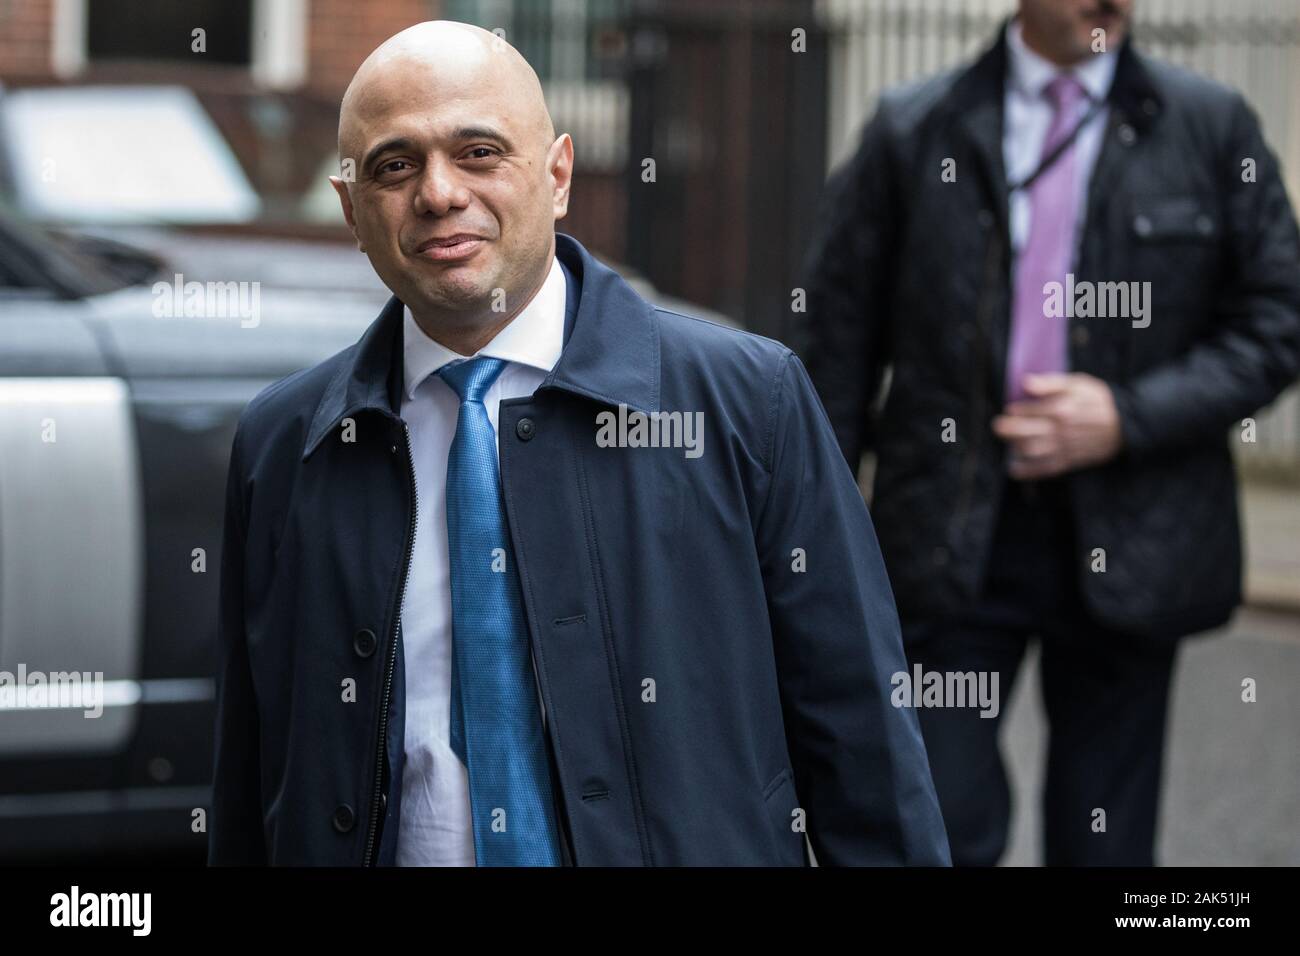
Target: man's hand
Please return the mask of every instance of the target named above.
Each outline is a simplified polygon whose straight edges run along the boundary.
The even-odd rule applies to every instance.
[[[1009,443],[1009,475],[1018,480],[1046,478],[1109,461],[1118,453],[1122,445],[1120,420],[1109,386],[1098,378],[1083,373],[1027,375],[1024,384],[1028,398],[1010,403],[992,422],[993,433]]]

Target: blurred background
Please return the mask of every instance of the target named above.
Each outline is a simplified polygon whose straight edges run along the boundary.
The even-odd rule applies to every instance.
[[[541,75],[557,130],[573,135],[578,163],[568,218],[559,224],[656,300],[782,340],[792,331],[791,297],[827,170],[847,157],[882,88],[962,62],[990,43],[1014,0],[384,0],[0,0],[0,669],[104,671],[105,717],[0,706],[0,862],[100,859],[201,863],[206,849],[200,822],[211,764],[212,666],[222,494],[234,418],[260,387],[354,342],[389,295],[351,241],[326,176],[336,171],[337,102],[357,66],[379,42],[416,21],[448,17],[503,31]],[[1300,396],[1295,388],[1257,419],[1256,441],[1240,448],[1248,562],[1248,603],[1224,640],[1188,643],[1177,674],[1160,847],[1165,864],[1300,863],[1300,504]],[[1300,182],[1300,0],[1138,0],[1135,40],[1149,52],[1236,85],[1259,113],[1295,201]],[[1017,786],[1017,830],[1007,863],[1039,861],[1035,803],[1046,737],[1030,661],[1013,701],[1005,739]],[[256,322],[236,308],[159,317],[154,283],[221,282],[258,290]],[[1215,709],[1206,690],[1248,676],[1261,682],[1257,706]],[[43,442],[39,424],[52,416],[69,439]],[[654,182],[642,178],[644,158],[655,159]]]

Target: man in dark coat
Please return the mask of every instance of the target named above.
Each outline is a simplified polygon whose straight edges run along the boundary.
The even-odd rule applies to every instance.
[[[801,362],[780,343],[653,307],[554,225],[566,214],[574,146],[554,133],[536,76],[514,49],[480,29],[442,22],[417,25],[386,42],[359,69],[340,110],[340,156],[355,159],[355,178],[334,180],[350,227],[394,297],[357,344],[262,391],[241,415],[230,463],[221,587],[219,701],[209,860],[215,864],[806,865],[806,840],[821,864],[948,864],[947,846],[916,716],[891,704],[891,679],[905,667],[896,613],[868,514]]]
[[[828,184],[823,230],[809,253],[803,354],[847,460],[856,469],[865,450],[876,454],[872,511],[903,622],[905,646],[915,673],[996,675],[1006,698],[1029,639],[1041,638],[1042,689],[1051,732],[1044,800],[1045,851],[1048,864],[1151,864],[1153,856],[1168,690],[1179,637],[1223,625],[1241,598],[1241,556],[1231,443],[1243,435],[1241,422],[1295,380],[1300,363],[1300,253],[1292,210],[1256,117],[1238,93],[1139,53],[1128,35],[1128,0],[1023,0],[990,49],[972,64],[883,95],[853,157]],[[993,864],[1005,848],[1011,807],[995,716],[952,706],[922,709],[921,721],[956,864]]]

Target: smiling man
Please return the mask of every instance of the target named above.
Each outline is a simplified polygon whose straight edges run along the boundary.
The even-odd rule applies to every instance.
[[[898,622],[869,518],[802,364],[780,343],[652,307],[553,224],[566,214],[574,156],[569,136],[555,136],[536,75],[517,52],[487,31],[438,21],[415,26],[386,42],[363,63],[342,101],[340,156],[356,177],[333,180],[357,243],[395,296],[356,345],[263,391],[244,411],[232,447],[222,565],[219,703],[209,862],[356,865],[803,865],[807,838],[821,864],[947,864],[948,850],[915,714],[891,705],[891,676],[905,669]],[[691,421],[690,445],[619,438],[606,423],[617,420]]]
[[[505,40],[468,25],[439,22],[418,25],[392,38],[368,57],[345,92],[340,110],[339,156],[356,159],[356,182],[332,178],[348,222],[380,278],[411,311],[423,332],[462,354],[472,355],[509,324],[554,270],[554,221],[565,214],[573,162],[573,143],[568,135],[557,138],[535,72]]]

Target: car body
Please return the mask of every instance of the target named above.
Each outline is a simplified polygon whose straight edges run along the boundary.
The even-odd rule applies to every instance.
[[[158,315],[176,280],[174,268],[141,256],[136,277],[96,269],[93,253],[66,269],[79,253],[40,231],[22,230],[0,219],[0,672],[103,673],[101,715],[87,718],[81,708],[0,708],[0,861],[146,848],[191,848],[201,861],[207,838],[196,824],[210,782],[217,594],[224,483],[234,425],[246,401],[267,384],[345,347],[359,337],[387,297],[385,291],[260,286],[258,323],[233,315]],[[215,271],[181,273],[189,283],[240,274],[216,266],[209,239],[206,254]],[[319,263],[360,256],[343,245],[310,250]],[[301,244],[289,244],[284,258],[302,254]]]

